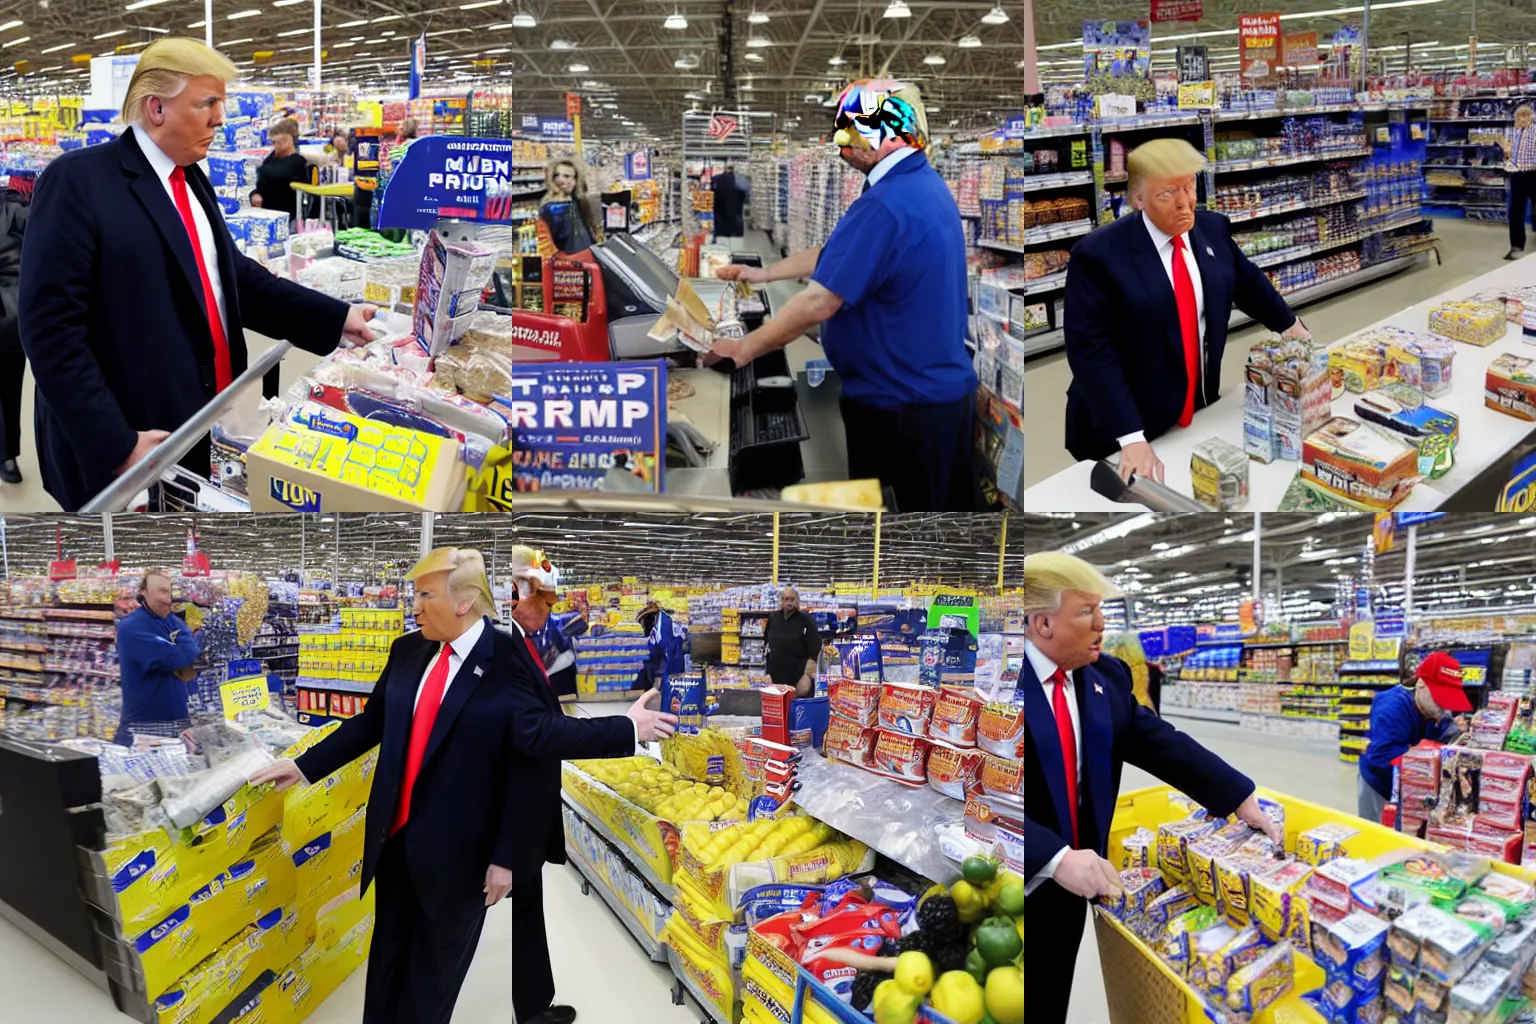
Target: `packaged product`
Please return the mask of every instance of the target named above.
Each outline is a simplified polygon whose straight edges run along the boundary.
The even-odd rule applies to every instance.
[[[1501,873],[1491,871],[1480,880],[1472,891],[1481,898],[1493,900],[1501,904],[1510,918],[1525,918],[1536,903],[1536,889],[1530,884]]]
[[[871,769],[902,781],[919,784],[926,781],[926,762],[931,742],[921,737],[878,728],[873,752],[869,765]]]
[[[1450,991],[1447,1024],[1480,1024],[1501,1005],[1510,986],[1509,972],[1487,963],[1478,963]]]
[[[1224,825],[1216,831],[1191,840],[1185,846],[1185,859],[1188,879],[1193,890],[1205,902],[1219,904],[1217,873],[1215,866],[1216,858],[1236,852],[1252,831],[1241,822]]]
[[[1023,801],[1023,762],[990,754],[985,754],[980,776],[981,784],[988,795],[1000,798]]]
[[[1536,420],[1536,370],[1532,370],[1536,362],[1532,358],[1503,353],[1494,358],[1487,366],[1485,381],[1485,407],[1524,420]]]
[[[1245,1024],[1254,1015],[1278,999],[1292,988],[1294,983],[1293,950],[1290,945],[1282,943],[1269,949],[1252,962],[1232,973],[1226,983],[1225,1008],[1237,1024]]]
[[[1491,936],[1486,930],[1431,905],[1423,905],[1408,911],[1392,923],[1388,944],[1389,952],[1398,963],[1417,964],[1422,973],[1436,978],[1445,983],[1453,982],[1465,974],[1467,968],[1481,953]]]
[[[1189,976],[1193,940],[1195,936],[1219,925],[1218,912],[1214,906],[1202,905],[1172,918],[1169,922],[1166,936],[1161,944],[1161,951],[1171,967],[1184,977]],[[1226,925],[1220,925],[1233,935],[1237,933]]]
[[[1307,889],[1310,894],[1321,895],[1336,904],[1348,904],[1352,897],[1352,889],[1356,885],[1375,876],[1377,870],[1366,862],[1349,858],[1337,858],[1317,866],[1307,880]]]
[[[1134,832],[1124,838],[1121,843],[1124,853],[1119,867],[1123,869],[1133,867],[1153,867],[1152,853],[1156,843],[1156,833],[1144,827],[1138,826]]]
[[[964,799],[968,791],[980,781],[984,759],[991,756],[976,750],[962,750],[934,741],[929,753],[927,768],[928,783],[931,788],[955,799]],[[1017,765],[1022,762],[1010,762]]]
[[[1485,347],[1504,338],[1508,325],[1502,306],[1487,302],[1465,301],[1450,301],[1433,307],[1429,314],[1429,329],[1436,334],[1474,345]]]
[[[805,885],[782,883],[775,883],[748,889],[739,900],[737,908],[744,916],[747,924],[752,928],[768,918],[793,911],[806,910],[813,913],[818,906],[824,887],[819,885]]]
[[[1428,891],[1436,900],[1448,902],[1458,900],[1467,892],[1467,882],[1459,875],[1475,874],[1475,868],[1469,871],[1458,871],[1448,858],[1429,853],[1412,855],[1397,863],[1382,868],[1381,874],[1384,879],[1391,880],[1400,879]]]
[[[1208,820],[1184,819],[1160,824],[1157,833],[1157,866],[1175,883],[1189,880],[1186,856],[1186,844],[1215,832],[1220,824]]]
[[[1161,933],[1169,922],[1201,905],[1199,899],[1188,885],[1181,884],[1170,887],[1147,902],[1144,913],[1149,927],[1154,930],[1154,934]]]
[[[1353,988],[1347,981],[1340,979],[1329,980],[1319,994],[1328,1020],[1337,1024],[1380,1024],[1385,1018],[1385,1008],[1380,993],[1362,993]]]
[[[1304,901],[1305,884],[1313,869],[1311,865],[1298,861],[1290,861],[1267,873],[1254,875],[1250,879],[1248,897],[1249,914],[1252,921],[1271,940],[1278,941],[1289,933],[1299,905]]]
[[[948,744],[954,747],[968,748],[977,746],[977,732],[982,702],[974,693],[955,686],[944,686],[940,690],[929,726],[929,734],[931,738]]]
[[[1385,381],[1388,371],[1387,351],[1385,346],[1367,335],[1346,341],[1329,349],[1329,372],[1332,396],[1336,400],[1346,392],[1361,393],[1376,389]]]
[[[1014,803],[972,793],[966,800],[965,836],[1000,854],[1005,864],[1015,871],[1021,871],[1024,859],[1023,845],[1024,815],[1022,807]]]
[[[1276,867],[1276,862],[1268,855],[1240,853],[1236,855],[1218,857],[1215,862],[1218,902],[1227,918],[1235,924],[1244,925],[1250,923],[1251,881]]]
[[[877,682],[865,682],[857,679],[833,678],[828,685],[830,710],[832,714],[866,727],[873,727],[877,724],[881,685]]]
[[[1391,372],[1399,381],[1425,395],[1434,396],[1449,392],[1452,382],[1452,365],[1455,353],[1455,347],[1441,338],[1417,335],[1407,331],[1400,331],[1399,335],[1387,345],[1387,351]],[[1385,328],[1394,332],[1399,332],[1397,328]]]
[[[1307,483],[1337,500],[1365,509],[1390,509],[1405,498],[1419,478],[1417,471],[1417,450],[1402,439],[1373,426],[1344,417],[1336,417],[1306,438],[1303,448],[1301,474]]]
[[[839,958],[826,957],[822,954],[835,950],[844,950],[872,956],[878,955],[885,941],[883,932],[856,930],[819,938],[806,945],[799,958],[800,966],[819,982],[827,987],[842,1000],[851,1000],[851,987],[856,971]]]
[[[1380,978],[1386,963],[1385,944],[1389,927],[1388,923],[1363,912],[1354,912],[1339,921],[1314,930],[1314,947],[1320,964],[1331,979],[1342,979],[1364,992],[1371,986],[1380,987]]]
[[[1273,418],[1247,410],[1244,414],[1243,426],[1244,446],[1245,454],[1256,461],[1267,464],[1279,457],[1279,447]]]
[[[1421,393],[1406,385],[1390,384],[1361,396],[1354,404],[1354,412],[1363,421],[1374,424],[1400,436],[1417,449],[1418,471],[1421,476],[1432,478],[1445,475],[1454,466],[1454,452],[1459,436],[1459,420],[1456,415],[1436,408],[1428,404]]]
[[[1244,451],[1220,438],[1210,438],[1198,444],[1192,452],[1190,466],[1194,499],[1212,511],[1227,511],[1245,508],[1248,498],[1248,458]]]
[[[1143,913],[1149,903],[1167,889],[1160,872],[1152,868],[1132,868],[1119,872],[1120,890],[1117,894],[1100,898],[1099,903],[1118,918]]]
[[[1496,934],[1502,933],[1509,919],[1503,908],[1493,901],[1473,895],[1455,903],[1451,909],[1453,914],[1476,925],[1487,927]]]
[[[878,709],[878,725],[883,729],[920,737],[926,736],[937,698],[937,692],[930,687],[889,682],[884,682],[882,686]]]
[[[1484,961],[1512,970],[1518,965],[1528,965],[1536,954],[1536,919],[1525,919],[1499,937],[1484,955]]]
[[[981,709],[978,720],[977,745],[983,751],[1005,757],[1023,758],[1024,716],[1022,703],[990,702]]]
[[[1350,826],[1338,823],[1327,823],[1299,833],[1296,842],[1296,858],[1303,863],[1315,866],[1344,856],[1344,842],[1359,834],[1359,830]]]
[[[871,764],[876,738],[876,730],[835,714],[830,716],[828,728],[824,738],[824,756],[862,766]]]
[[[1258,959],[1269,946],[1257,929],[1250,926],[1238,930],[1222,924],[1199,934],[1191,946],[1190,978],[1192,985],[1214,995],[1224,994],[1227,983],[1231,976]]]

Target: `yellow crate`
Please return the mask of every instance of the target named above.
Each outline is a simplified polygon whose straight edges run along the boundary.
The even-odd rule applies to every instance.
[[[1111,916],[1095,911],[1094,918],[1111,1024],[1209,1024],[1203,998],[1147,945]],[[1279,802],[1285,809],[1286,849],[1294,852],[1297,834],[1325,823],[1344,821],[1360,832],[1343,843],[1346,856],[1367,860],[1404,848],[1442,851],[1446,848],[1311,802],[1260,788],[1259,795]],[[1151,787],[1122,794],[1117,801],[1109,844],[1110,862],[1119,864],[1124,855],[1123,840],[1138,828],[1157,829],[1158,825],[1187,816],[1182,807],[1169,801],[1175,791],[1169,787]],[[1307,957],[1295,955],[1296,982],[1293,991],[1253,1018],[1252,1024],[1327,1024],[1324,1018],[1304,1002],[1298,993],[1315,990],[1325,982],[1323,971]],[[1528,881],[1536,881],[1536,870],[1495,862],[1494,870]]]

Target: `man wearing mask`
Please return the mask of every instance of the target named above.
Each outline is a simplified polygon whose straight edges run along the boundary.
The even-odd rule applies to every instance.
[[[1367,749],[1360,758],[1357,782],[1358,816],[1379,823],[1391,794],[1392,764],[1409,749],[1422,741],[1450,742],[1465,729],[1466,720],[1455,715],[1473,710],[1464,688],[1460,662],[1445,652],[1436,651],[1426,656],[1416,669],[1412,679],[1377,694],[1371,704]]]
[[[396,640],[364,711],[344,723],[296,760],[282,759],[251,776],[251,785],[273,783],[280,789],[322,780],[375,747],[380,749],[366,813],[361,892],[377,881],[375,927],[367,968],[364,1024],[448,1024],[480,937],[486,911],[511,891],[516,852],[524,826],[512,773],[516,711],[508,670],[521,644],[492,627],[494,607],[481,553],[471,549],[441,548],[427,553],[405,577],[414,582],[414,614],[418,629]]]
[[[717,339],[711,353],[743,367],[765,353],[780,350],[819,323],[826,356],[839,376],[849,480],[876,479],[893,491],[899,511],[971,511],[979,506],[979,490],[972,462],[974,395],[978,383],[966,345],[968,293],[964,230],[953,196],[924,153],[928,140],[926,116],[917,86],[884,79],[854,81],[839,96],[834,138],[842,159],[868,177],[864,194],[849,207],[822,248],[800,251],[766,269],[736,266],[721,269],[718,277],[752,283],[810,277],[810,283],[761,327],[740,339]]]
[[[1032,1024],[1064,1024],[1089,900],[1118,891],[1118,875],[1105,856],[1124,763],[1131,763],[1202,803],[1214,817],[1233,815],[1282,843],[1280,827],[1261,810],[1253,782],[1135,700],[1129,668],[1118,659],[1101,655],[1105,627],[1100,602],[1117,591],[1095,568],[1074,556],[1053,552],[1029,555],[1024,561],[1025,663],[1020,682],[1025,711],[1024,784],[1032,799],[1024,813],[1026,928],[1033,935],[1049,934],[1050,942],[1032,945],[1025,959],[1026,1019]]]
[[[798,590],[787,586],[780,593],[780,613],[771,615],[765,626],[766,665],[769,677],[775,685],[794,688],[797,697],[810,697],[814,695],[816,671],[821,645],[819,630],[811,616],[800,608]]]
[[[518,594],[512,615],[513,655],[508,665],[515,713],[509,783],[518,836],[513,855],[513,1010],[517,1024],[571,1024],[578,1014],[572,1006],[554,1004],[555,986],[544,921],[542,871],[544,863],[565,864],[564,833],[560,818],[560,761],[631,756],[640,744],[662,739],[673,733],[678,717],[651,710],[661,694],[650,689],[631,705],[625,716],[579,719],[565,716],[532,638],[544,626],[559,598],[559,572],[542,553],[520,544],[511,552],[511,571]]]
[[[116,623],[116,643],[123,696],[122,718],[114,742],[131,747],[134,734],[173,738],[190,726],[187,685],[196,677],[192,666],[202,652],[200,639],[181,617],[173,614],[173,588],[171,579],[161,572],[147,572],[138,585],[136,597],[139,607]]]

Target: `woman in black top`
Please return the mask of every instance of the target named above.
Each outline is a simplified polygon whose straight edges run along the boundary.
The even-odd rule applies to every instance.
[[[252,206],[285,212],[291,220],[296,217],[298,194],[290,186],[295,182],[308,182],[310,177],[307,161],[297,150],[298,126],[293,119],[284,119],[271,129],[272,151],[258,168],[257,185],[251,196]]]
[[[602,239],[601,224],[596,203],[587,193],[584,175],[578,163],[569,159],[556,159],[546,167],[547,196],[541,206],[539,216],[546,226],[553,243],[560,253],[570,256],[583,252]]]

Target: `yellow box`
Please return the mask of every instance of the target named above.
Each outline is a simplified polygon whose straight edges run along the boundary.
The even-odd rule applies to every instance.
[[[748,958],[742,967],[743,993],[743,1003],[749,998],[755,998],[771,1012],[782,1009],[786,1014],[794,1001],[794,986],[783,981],[764,963],[754,958]]]
[[[334,829],[315,837],[293,852],[291,858],[296,871],[296,890],[299,903],[306,904],[326,901],[339,892],[354,886],[359,882],[365,835],[366,807],[358,807]]]
[[[182,831],[181,840],[170,849],[172,854],[189,877],[201,875],[204,884],[251,849],[254,844],[281,822],[283,803],[281,795],[269,789],[257,789],[247,786],[196,826]]]
[[[244,929],[190,971],[156,1001],[158,1024],[208,1024],[265,971],[279,971],[308,945],[309,939],[300,928],[297,910],[290,906],[275,910]]]
[[[1311,874],[1312,866],[1295,860],[1268,875],[1251,878],[1249,889],[1249,907],[1251,920],[1271,941],[1277,941],[1290,931],[1297,913],[1296,904],[1302,902],[1301,894],[1307,878]]]
[[[727,1019],[734,1019],[734,1006],[737,995],[732,974],[727,963],[717,958],[691,938],[685,930],[673,932],[669,925],[668,931],[675,962],[691,982],[695,990],[702,995]]]

